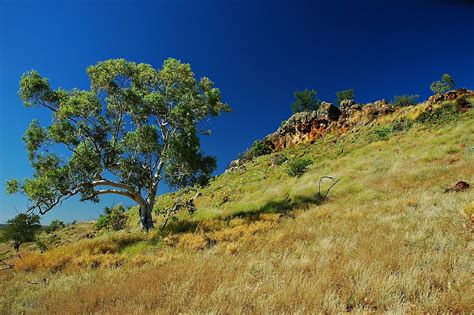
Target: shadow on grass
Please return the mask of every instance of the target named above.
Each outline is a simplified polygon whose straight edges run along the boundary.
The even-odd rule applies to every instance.
[[[297,196],[292,199],[288,197],[283,200],[274,201],[270,201],[265,204],[259,208],[245,211],[238,211],[233,213],[229,215],[224,218],[226,220],[230,220],[234,218],[244,218],[252,220],[259,220],[261,214],[281,214],[285,216],[293,217],[292,210],[306,206],[315,205],[321,205],[328,199],[318,194],[311,196]]]
[[[269,201],[259,208],[247,210],[237,211],[223,217],[218,217],[213,220],[221,220],[229,223],[229,221],[235,218],[240,218],[252,221],[256,221],[260,220],[262,214],[281,214],[282,216],[293,217],[292,211],[297,208],[313,205],[320,205],[327,201],[327,198],[318,194],[311,196],[297,196],[291,199],[288,196],[286,199],[274,201]],[[159,235],[163,237],[171,234],[192,233],[199,229],[200,222],[195,220],[185,219],[180,220],[176,218],[168,223],[163,229],[159,231]]]

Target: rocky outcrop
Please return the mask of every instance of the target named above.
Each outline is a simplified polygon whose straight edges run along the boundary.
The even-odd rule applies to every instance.
[[[264,140],[264,144],[273,151],[278,151],[286,147],[298,144],[304,142],[313,142],[330,130],[337,130],[344,132],[355,125],[360,124],[366,124],[371,122],[381,115],[385,115],[393,112],[394,108],[385,100],[380,100],[363,106],[355,103],[353,100],[343,100],[339,107],[327,102],[322,102],[317,111],[296,113],[283,123],[277,131],[267,136]]]
[[[474,91],[462,88],[443,93],[438,93],[429,97],[428,102],[429,104],[433,104],[438,103],[444,101],[450,101],[458,99],[463,99],[465,100],[467,98],[474,97]]]
[[[263,139],[263,144],[273,152],[278,151],[290,146],[305,142],[313,142],[331,130],[340,133],[344,133],[356,127],[371,124],[380,117],[395,112],[398,108],[392,105],[387,100],[383,99],[367,104],[361,105],[352,100],[342,100],[339,107],[327,102],[322,102],[317,111],[296,113],[286,121],[284,121],[278,130]],[[473,106],[468,99],[474,97],[474,91],[465,89],[460,89],[441,94],[436,94],[430,97],[427,102],[429,106],[424,109],[427,111],[433,110],[433,104],[445,101],[456,101],[458,109],[462,111]],[[232,162],[228,170],[232,171],[244,168],[247,160],[244,158]]]
[[[322,102],[319,107],[317,111],[317,117],[328,120],[329,121],[338,121],[342,113],[340,109],[331,103],[326,102]]]
[[[297,113],[292,116],[280,126],[277,131],[269,135],[263,140],[265,145],[273,151],[278,151],[288,146],[295,145],[304,142],[313,141],[317,138],[322,136],[328,129],[331,122],[327,116],[318,116],[317,112],[313,111],[314,112],[305,112]]]

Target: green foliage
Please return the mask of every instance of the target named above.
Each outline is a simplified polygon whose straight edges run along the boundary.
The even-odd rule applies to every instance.
[[[10,180],[9,179],[6,183],[6,190],[7,194],[13,194],[17,192],[20,188],[20,184],[18,180],[14,179]]]
[[[21,77],[19,94],[26,107],[43,107],[51,111],[51,124],[44,126],[34,119],[23,137],[34,172],[33,177],[22,181],[12,180],[7,183],[7,193],[24,193],[31,202],[30,210],[38,209],[42,215],[67,198],[77,195],[82,199],[97,202],[103,194],[117,194],[130,198],[140,205],[144,228],[152,227],[151,213],[158,190],[158,183],[165,180],[169,186],[179,188],[185,186],[206,184],[216,167],[215,158],[205,155],[201,150],[198,126],[199,122],[229,111],[230,107],[221,100],[221,93],[207,77],[197,79],[188,64],[169,57],[158,70],[147,64],[130,62],[123,59],[114,59],[101,62],[87,69],[91,90],[77,90],[52,89],[47,79],[34,70],[26,73]],[[63,155],[64,149],[68,151],[70,155]]]
[[[298,177],[302,175],[308,170],[309,166],[313,164],[312,160],[308,158],[298,158],[293,160],[288,163],[287,174],[293,177]]]
[[[346,89],[348,90],[343,90],[336,93],[337,99],[337,104],[339,104],[344,100],[354,100],[355,98],[355,94],[354,89]]]
[[[21,244],[34,241],[36,233],[40,231],[41,227],[40,222],[40,217],[37,215],[32,213],[30,214],[22,213],[11,219],[7,221],[7,225],[4,229],[2,235],[2,240],[9,240],[13,241],[14,247],[17,252],[21,245]]]
[[[250,150],[251,152],[252,157],[257,157],[271,153],[271,150],[266,146],[265,145],[263,141],[258,140],[254,142]]]
[[[394,96],[392,103],[395,106],[409,106],[416,105],[419,95],[401,95],[399,96]]]
[[[120,230],[125,228],[128,218],[124,206],[121,204],[111,208],[109,207],[105,207],[104,214],[100,215],[95,225],[96,229],[112,229],[116,231]]]
[[[440,108],[434,109],[430,111],[424,111],[415,119],[419,122],[424,123],[436,124],[434,125],[445,123],[459,118],[460,112],[455,103],[448,102],[444,102]]]
[[[431,90],[435,93],[443,93],[453,89],[455,85],[455,83],[453,79],[449,74],[445,73],[444,75],[443,73],[441,80],[439,81],[435,81],[430,85]]]
[[[412,121],[406,120],[399,120],[395,121],[388,125],[381,126],[373,128],[370,132],[368,138],[369,142],[382,141],[388,140],[394,133],[399,132],[404,132],[412,127]]]
[[[291,106],[293,113],[303,112],[310,111],[316,111],[322,102],[320,100],[316,98],[317,91],[313,89],[314,90],[309,90],[305,89],[304,91],[294,91],[295,101]]]
[[[370,142],[381,141],[383,141],[389,139],[393,133],[393,128],[392,130],[391,126],[382,126],[380,127],[374,128],[371,132]]]
[[[272,164],[275,165],[281,165],[287,161],[288,160],[286,156],[283,154],[279,154],[281,153],[277,154],[272,158]]]
[[[58,230],[65,228],[66,225],[65,224],[63,221],[55,219],[54,221],[53,219],[49,226],[44,229],[46,233],[50,234],[51,233]]]

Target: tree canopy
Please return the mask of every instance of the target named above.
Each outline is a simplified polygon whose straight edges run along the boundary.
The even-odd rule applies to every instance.
[[[291,106],[293,113],[303,112],[310,111],[316,111],[322,102],[320,100],[316,98],[317,91],[313,89],[314,90],[309,90],[305,89],[304,91],[295,91],[294,93],[295,101]]]
[[[43,126],[36,119],[32,122],[23,137],[34,172],[33,177],[21,181],[14,179],[7,182],[7,193],[21,192],[27,196],[31,204],[29,211],[38,210],[42,215],[70,197],[77,195],[83,200],[99,201],[100,195],[113,194],[128,197],[140,205],[140,217],[144,230],[153,227],[152,211],[160,182],[166,181],[169,186],[176,187],[206,183],[216,166],[215,159],[201,153],[198,125],[200,121],[230,110],[229,106],[221,100],[221,93],[206,76],[197,81],[189,65],[169,57],[160,69],[155,69],[149,64],[129,62],[123,59],[114,59],[100,62],[86,70],[90,80],[90,90],[71,89],[52,89],[47,79],[34,70],[25,73],[21,78],[19,94],[26,107],[41,107],[51,111],[52,121],[48,126]],[[69,151],[68,155],[61,154],[60,146]]]
[[[41,229],[40,221],[40,217],[35,214],[20,213],[13,218],[7,221],[7,225],[4,230],[2,234],[2,239],[7,240],[13,241],[14,248],[17,252],[23,243],[34,241],[36,233]]]
[[[419,95],[397,95],[396,97],[395,95],[392,104],[395,106],[409,106],[416,105],[417,99],[419,99]]]
[[[354,100],[355,96],[355,94],[354,89],[346,89],[348,90],[343,90],[336,93],[337,101],[338,105],[339,104],[344,100]]]
[[[446,74],[443,74],[441,79],[442,80],[433,82],[430,87],[433,92],[436,93],[443,93],[453,89],[455,85],[455,83],[453,79],[449,74],[445,73]]]

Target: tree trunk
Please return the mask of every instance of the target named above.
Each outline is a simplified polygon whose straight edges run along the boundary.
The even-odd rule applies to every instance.
[[[153,206],[147,203],[146,204],[140,205],[140,220],[141,226],[143,230],[147,231],[153,228],[154,226],[152,216],[152,212]]]

